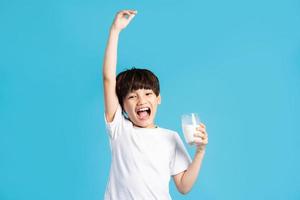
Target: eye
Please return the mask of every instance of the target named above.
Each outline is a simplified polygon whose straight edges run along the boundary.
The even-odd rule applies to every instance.
[[[129,94],[128,99],[132,99],[136,97],[136,95],[130,95]]]
[[[148,96],[154,94],[151,92],[147,92],[146,95]]]

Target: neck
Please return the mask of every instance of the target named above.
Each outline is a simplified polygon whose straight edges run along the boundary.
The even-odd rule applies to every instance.
[[[145,127],[139,126],[134,124],[133,126],[139,128],[151,128],[149,129],[153,128],[151,129],[158,128],[158,126],[153,124],[148,126],[149,127]]]

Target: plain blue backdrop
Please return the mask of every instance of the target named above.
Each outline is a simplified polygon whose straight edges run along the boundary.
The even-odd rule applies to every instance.
[[[65,0],[57,1],[14,1],[0,0],[0,178],[0,200],[99,200],[103,198],[110,165],[110,149],[104,125],[103,90],[101,75],[103,56],[110,26],[116,12],[122,9],[135,9],[139,12],[127,29],[121,33],[119,42],[118,71],[135,66],[148,68],[155,72],[161,81],[162,101],[157,114],[157,124],[180,132],[181,138],[180,115],[187,112],[198,112],[208,131],[209,143],[200,175],[191,192],[184,196],[177,191],[172,180],[170,186],[172,199],[235,200],[300,200],[300,145],[300,0],[263,0],[241,1],[237,0],[189,1],[172,1],[168,0],[138,1]],[[196,149],[186,146],[192,158]]]

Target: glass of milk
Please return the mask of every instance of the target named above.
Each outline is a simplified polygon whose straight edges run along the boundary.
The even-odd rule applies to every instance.
[[[200,131],[198,131],[195,129],[199,126],[200,122],[199,118],[197,113],[191,113],[189,114],[185,114],[181,116],[182,128],[184,134],[185,140],[188,144],[193,145],[194,143],[194,134]]]

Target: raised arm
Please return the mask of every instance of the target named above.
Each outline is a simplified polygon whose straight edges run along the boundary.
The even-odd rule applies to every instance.
[[[117,53],[119,33],[125,28],[126,28],[137,12],[138,11],[132,10],[122,10],[116,14],[114,21],[111,27],[107,44],[104,57],[103,68],[103,76],[104,94],[105,110],[106,120],[110,123],[113,119],[119,103],[115,90],[116,86],[116,75],[117,57]]]

